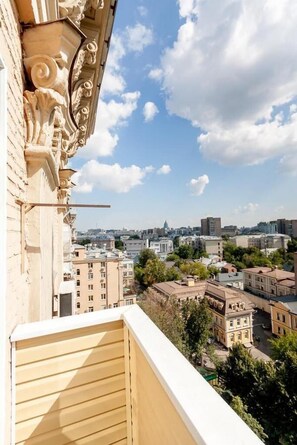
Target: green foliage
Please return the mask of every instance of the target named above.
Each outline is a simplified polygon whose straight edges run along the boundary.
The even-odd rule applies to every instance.
[[[255,433],[263,442],[268,436],[265,433],[263,428],[261,424],[249,413],[247,407],[243,402],[239,396],[234,396],[230,404],[232,408],[244,421]]]
[[[239,396],[247,407],[248,411],[263,427],[268,437],[266,442],[270,445],[296,445],[297,429],[297,356],[295,339],[288,341],[277,341],[277,346],[274,347],[275,355],[278,359],[276,362],[272,361],[266,362],[254,359],[244,347],[238,344],[233,347],[225,363],[221,363],[218,370],[220,377],[224,381],[225,389],[230,392],[235,396]]]
[[[139,240],[140,239],[139,235],[132,235],[128,238],[131,240],[136,239],[134,240]]]
[[[179,260],[179,256],[175,253],[171,253],[170,255],[169,253],[166,259],[166,261],[174,261],[174,262],[178,260]]]
[[[80,245],[84,246],[91,243],[91,239],[87,238],[86,239],[80,240],[79,243]]]
[[[185,337],[184,322],[180,314],[180,309],[178,304],[174,298],[170,298],[166,300],[156,299],[150,293],[146,292],[144,301],[138,304],[144,311],[166,336],[183,354],[187,356],[187,346],[185,342]]]
[[[188,259],[193,258],[193,256],[194,252],[192,247],[188,245],[181,245],[176,249],[176,253],[180,258],[184,259]]]
[[[214,276],[214,277],[219,273],[219,269],[215,266],[214,265],[210,265],[207,269],[208,269],[208,272],[210,276]]]
[[[172,268],[168,268],[166,272],[166,281],[173,281],[180,280],[182,278],[181,273],[174,267],[170,267]]]
[[[188,347],[191,354],[191,360],[194,364],[198,364],[199,360],[204,349],[210,336],[210,329],[212,322],[212,315],[208,305],[207,299],[203,297],[203,299],[198,305],[196,301],[192,300],[185,302],[182,307],[182,311],[185,325],[185,330],[187,338]]]
[[[197,276],[199,279],[203,280],[208,278],[209,276],[209,272],[206,267],[202,263],[198,262],[181,262],[179,266],[180,269],[183,274]]]
[[[289,243],[288,244],[287,249],[288,253],[292,253],[297,252],[297,238],[293,238],[287,242]]]
[[[180,237],[178,236],[176,236],[175,238],[174,236],[173,243],[174,248],[178,248],[179,246],[179,241]]]
[[[119,250],[123,250],[124,249],[124,245],[122,241],[120,240],[115,240],[115,248]]]
[[[272,350],[272,357],[276,360],[285,360],[286,357],[289,352],[293,353],[297,353],[297,334],[292,332],[285,335],[284,336],[277,338],[273,338],[269,340],[271,344]]]
[[[272,263],[270,259],[265,256],[260,249],[254,247],[246,248],[241,247],[237,247],[229,241],[224,244],[224,258],[227,262],[235,265],[238,270],[246,268],[254,267],[259,266],[267,266],[271,267]]]
[[[147,248],[145,249],[144,249],[140,252],[138,260],[138,265],[143,268],[145,268],[146,265],[148,260],[157,259],[157,256],[153,250]]]
[[[161,261],[159,259],[155,258],[156,259],[149,259],[146,263],[146,265],[144,269],[143,279],[143,283],[147,286],[151,286],[153,284],[158,282],[162,282],[166,281],[166,268],[165,264]]]

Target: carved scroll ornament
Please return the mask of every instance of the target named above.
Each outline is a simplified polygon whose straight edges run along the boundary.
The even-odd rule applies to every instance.
[[[84,12],[91,8],[95,10],[104,8],[104,0],[59,0],[59,11],[61,17],[69,17],[75,24],[79,26],[81,21],[84,17]]]

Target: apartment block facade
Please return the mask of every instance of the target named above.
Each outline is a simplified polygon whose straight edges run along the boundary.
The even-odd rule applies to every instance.
[[[73,264],[76,275],[76,313],[79,314],[117,307],[135,303],[135,296],[130,296],[124,297],[124,286],[133,281],[133,261],[123,257],[123,253],[119,251],[112,252],[99,249],[88,250],[83,246],[74,245],[74,255]]]
[[[287,249],[288,241],[291,239],[290,236],[283,234],[261,234],[257,235],[241,235],[230,238],[229,241],[237,247],[250,248],[255,247],[261,250],[266,249],[281,249],[279,248]]]
[[[141,239],[128,239],[123,241],[124,245],[124,248],[128,256],[129,257],[133,259],[134,258],[138,256],[142,250],[149,247],[149,243],[148,239],[143,240]]]
[[[222,235],[221,228],[221,218],[217,217],[208,217],[204,219],[201,219],[201,235],[210,236],[216,236],[220,237]]]
[[[213,236],[188,236],[184,237],[179,237],[179,245],[188,245],[195,249],[206,252],[209,255],[216,255],[222,258],[223,254],[223,240],[221,237]]]
[[[188,277],[181,281],[174,281],[154,284],[150,289],[151,296],[154,298],[174,298],[181,304],[186,301],[193,300],[199,302],[205,296],[208,300],[210,309],[213,317],[213,332],[216,339],[226,347],[229,348],[235,343],[239,342],[248,346],[253,342],[253,325],[252,320],[253,309],[251,303],[244,293],[238,290],[229,288],[209,281],[200,281],[193,278],[195,277]]]

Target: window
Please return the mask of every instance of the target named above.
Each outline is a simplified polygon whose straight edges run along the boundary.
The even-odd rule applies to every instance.
[[[286,335],[286,331],[287,330],[283,329],[283,334]]]
[[[235,337],[234,333],[230,335],[232,336],[230,338],[233,343],[235,341]]]
[[[233,328],[234,326],[233,320],[230,320],[230,328]]]
[[[105,273],[101,273],[101,278],[105,278],[106,276],[106,274]],[[124,274],[125,276],[125,273]]]
[[[77,269],[76,272],[77,275],[80,275],[80,269]]]
[[[93,301],[93,295],[89,295],[88,298],[89,301]]]
[[[105,263],[103,262],[101,262],[101,268],[105,267]]]
[[[237,326],[240,326],[241,324],[241,320],[239,319],[237,319]]]
[[[80,297],[80,291],[77,291],[77,297]]]
[[[248,321],[247,317],[246,316],[243,320],[243,324],[246,325],[247,325]]]
[[[75,254],[76,258],[77,257],[79,256],[79,252],[76,251]]]
[[[106,294],[104,293],[105,294],[101,294],[101,300],[105,300],[106,298]]]
[[[282,320],[284,324],[286,322],[286,318],[285,315],[282,315]]]
[[[277,313],[277,320],[280,321],[280,315],[281,314]]]
[[[88,268],[93,268],[93,263],[88,263]]]
[[[93,285],[88,285],[88,290],[93,290]]]
[[[80,302],[77,302],[76,306],[78,310],[80,307]]]
[[[93,312],[94,311],[94,307],[88,307],[88,312]]]
[[[278,325],[278,334],[281,334],[281,329]]]
[[[101,288],[105,289],[106,287],[106,283],[101,283]]]
[[[91,279],[93,279],[93,273],[88,273],[88,277],[89,281]]]
[[[249,336],[249,334],[247,330],[245,332],[245,338],[248,338]]]
[[[240,331],[238,334],[238,340],[241,340],[242,338],[242,334]]]
[[[76,283],[77,286],[80,286],[80,280],[77,280]]]
[[[114,303],[113,306],[114,308],[118,307],[118,303]]]

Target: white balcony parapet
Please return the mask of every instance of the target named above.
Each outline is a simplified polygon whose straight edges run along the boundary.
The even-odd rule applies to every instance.
[[[12,334],[11,339],[12,343],[30,339],[108,323],[122,320],[128,336],[125,333],[125,341],[130,337],[135,345],[130,347],[130,360],[136,348],[148,364],[149,372],[159,382],[155,389],[162,388],[163,392],[170,401],[170,406],[174,408],[191,439],[181,445],[195,444],[204,445],[261,445],[261,441],[190,364],[136,304],[132,306],[124,307],[74,316],[23,325],[19,325]],[[146,402],[141,394],[142,400],[133,402],[133,398],[137,398],[137,388],[134,381],[135,394],[129,402],[127,395],[127,404],[137,404],[135,409],[131,408],[132,418]],[[130,444],[129,437],[137,434],[137,429],[133,432],[137,419],[133,418],[134,427],[130,427],[131,432],[127,434],[128,439],[127,443]],[[174,430],[175,424],[167,423],[165,418],[161,428]],[[144,445],[144,442],[136,438],[133,443]],[[161,408],[155,406],[157,417],[163,414],[157,410]],[[138,379],[142,377],[140,364],[138,370]],[[165,441],[161,439],[158,445],[167,445]],[[146,382],[145,377],[140,385],[145,386]],[[127,427],[129,430],[129,415],[127,415]],[[150,423],[149,428],[153,430],[154,424]],[[143,363],[142,357],[137,363]],[[133,374],[133,365],[129,370]],[[134,389],[132,383],[129,392]],[[147,444],[154,445],[148,439]]]

